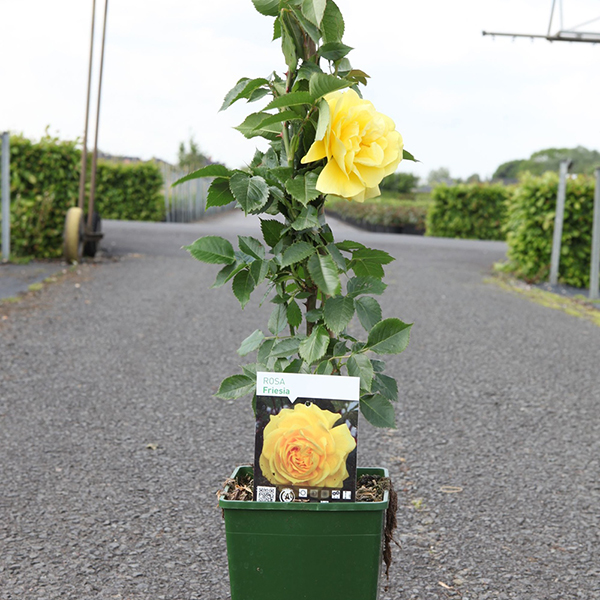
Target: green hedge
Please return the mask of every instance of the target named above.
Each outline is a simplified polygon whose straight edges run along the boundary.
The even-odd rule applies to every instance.
[[[506,225],[509,263],[508,268],[518,276],[533,282],[546,279],[549,274],[558,184],[558,174],[549,172],[540,177],[535,177],[529,174],[525,175],[508,204],[508,216]],[[559,272],[559,277],[562,282],[576,287],[589,287],[594,186],[593,178],[579,175],[574,179],[568,179]]]
[[[97,165],[97,206],[96,210],[103,219],[158,221],[164,220],[165,213],[164,198],[161,192],[163,181],[159,168],[151,162],[127,164],[106,162],[102,162]]]
[[[327,200],[326,209],[327,213],[360,226],[379,226],[385,228],[392,228],[408,230],[412,233],[423,233],[425,229],[425,223],[429,202],[423,201],[405,201],[379,198],[361,203],[352,202],[342,199],[332,199]]]
[[[40,258],[54,258],[62,256],[62,239],[65,215],[68,208],[77,205],[78,196],[81,152],[73,141],[61,141],[55,138],[46,137],[36,143],[21,136],[11,136],[10,146],[11,198],[11,251],[16,256],[34,256]],[[100,162],[97,171],[96,210],[102,218],[158,221],[164,219],[164,205],[161,193],[162,179],[159,168],[151,163],[138,163],[127,165]]]
[[[503,229],[506,217],[506,202],[509,196],[509,188],[498,184],[461,184],[450,186],[444,184],[435,187],[432,193],[433,203],[428,213],[426,235],[440,237],[493,240],[503,240],[505,236]]]

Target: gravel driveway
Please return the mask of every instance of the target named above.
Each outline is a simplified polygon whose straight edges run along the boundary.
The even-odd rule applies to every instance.
[[[256,223],[237,215],[221,215],[200,224],[182,225],[106,222],[104,246],[118,260],[82,267],[80,274],[49,287],[38,297],[8,308],[8,319],[0,322],[0,599],[226,600],[229,596],[224,530],[214,493],[234,465],[250,461],[253,447],[253,417],[247,400],[224,402],[211,397],[222,378],[238,369],[237,347],[242,338],[267,322],[268,310],[253,302],[242,312],[229,289],[209,290],[217,268],[194,261],[180,247],[207,233],[233,236],[256,231]],[[389,360],[401,388],[398,430],[380,432],[362,421],[358,463],[388,466],[400,492],[399,535],[403,550],[397,552],[383,600],[435,599],[598,600],[600,592],[600,329],[590,323],[527,301],[482,281],[506,250],[502,243],[446,240],[364,233],[335,223],[338,239],[350,238],[387,250],[398,259],[387,267],[388,292],[382,299],[384,314],[415,322],[408,351]]]

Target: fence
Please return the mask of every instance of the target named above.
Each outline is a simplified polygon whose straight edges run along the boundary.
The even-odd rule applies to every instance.
[[[204,178],[195,179],[174,187],[171,185],[178,179],[186,175],[184,171],[167,164],[162,164],[161,168],[164,184],[165,213],[167,222],[190,222],[205,218],[208,215],[227,210],[231,210],[232,204],[226,206],[206,208],[207,195],[211,180]]]

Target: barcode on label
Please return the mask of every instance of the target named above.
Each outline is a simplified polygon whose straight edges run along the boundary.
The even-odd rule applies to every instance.
[[[256,500],[260,502],[276,502],[276,488],[273,487],[257,486],[256,492],[257,492],[256,496]]]

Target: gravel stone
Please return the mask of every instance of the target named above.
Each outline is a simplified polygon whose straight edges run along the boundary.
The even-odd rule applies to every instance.
[[[114,259],[82,265],[78,272],[17,304],[4,307],[0,330],[0,600],[33,599],[224,600],[230,597],[224,531],[214,492],[237,464],[248,463],[253,453],[253,417],[248,401],[223,402],[212,397],[223,377],[238,371],[240,360],[235,352],[242,338],[266,323],[270,309],[254,300],[242,311],[229,289],[210,290],[217,268],[194,261],[180,248],[202,235],[257,235],[257,220],[228,213],[194,225],[104,222],[103,252]],[[359,463],[388,466],[399,494],[398,539],[401,543],[381,597],[391,600],[487,600],[600,599],[600,396],[597,361],[600,354],[600,330],[591,323],[536,304],[483,282],[493,264],[505,255],[504,243],[365,233],[333,221],[337,239],[353,239],[389,252],[398,259],[386,267],[388,290],[381,300],[384,314],[415,323],[409,349],[386,362],[399,381],[398,429],[382,432],[361,421]]]

